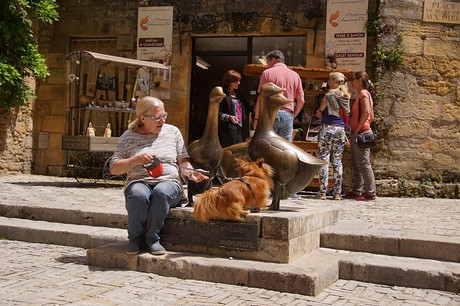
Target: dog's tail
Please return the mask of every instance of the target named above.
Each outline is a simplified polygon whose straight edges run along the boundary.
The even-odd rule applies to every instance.
[[[220,199],[219,191],[214,189],[210,189],[197,196],[195,200],[193,205],[194,209],[194,218],[202,222],[207,222],[214,217],[219,216],[219,211],[217,205]]]

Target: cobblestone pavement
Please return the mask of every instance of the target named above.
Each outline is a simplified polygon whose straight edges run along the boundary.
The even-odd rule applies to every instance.
[[[460,296],[452,293],[440,291],[379,285],[354,281],[340,280],[317,296],[313,297],[254,288],[192,280],[185,280],[132,271],[102,269],[85,265],[85,249],[78,248],[2,240],[0,244],[0,263],[2,267],[0,274],[0,298],[2,305],[153,305],[325,305],[460,305]]]
[[[121,270],[111,270],[87,266],[84,249],[71,247],[0,240],[0,305],[208,305],[460,305],[460,294],[431,290],[379,285],[354,281],[340,280],[317,296],[313,297],[254,288],[159,276],[155,274]],[[359,220],[366,228],[441,235],[448,237],[459,237],[460,205],[458,200],[416,198],[418,199],[380,198],[373,202],[358,202],[353,200],[335,201],[321,201],[307,195],[300,200],[282,201],[281,206],[295,205],[315,207],[324,206],[340,208],[340,220]],[[99,211],[125,213],[123,195],[120,188],[108,188],[102,183],[85,188],[73,179],[28,175],[0,176],[0,204],[30,205]]]

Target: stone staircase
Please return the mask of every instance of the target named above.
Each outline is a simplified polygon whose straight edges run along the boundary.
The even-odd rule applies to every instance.
[[[447,238],[434,235],[406,234],[391,231],[363,232],[361,224],[355,221],[338,221],[338,212],[332,209],[314,210],[284,207],[283,211],[252,214],[247,220],[248,228],[258,227],[257,248],[261,252],[223,245],[208,248],[202,240],[188,243],[172,239],[172,235],[165,235],[162,242],[169,251],[165,256],[154,256],[146,252],[136,256],[129,256],[124,253],[127,239],[126,226],[127,218],[125,214],[74,209],[61,209],[54,207],[40,207],[0,204],[0,236],[7,239],[87,248],[87,264],[112,269],[127,269],[167,276],[233,284],[315,296],[340,278],[388,285],[442,290],[459,293],[460,285],[460,242],[458,238]],[[191,209],[173,209],[165,226],[167,234],[182,225],[186,234],[191,230],[213,232],[231,230],[233,234],[238,223],[226,222],[219,224],[197,226],[191,218]],[[278,235],[281,240],[272,239]],[[223,240],[220,235],[216,241]]]

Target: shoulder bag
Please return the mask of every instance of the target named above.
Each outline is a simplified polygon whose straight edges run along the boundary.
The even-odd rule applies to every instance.
[[[366,131],[364,132],[358,133],[357,138],[357,143],[358,147],[363,149],[368,148],[372,148],[376,147],[377,143],[377,136],[371,129],[370,131]],[[359,123],[360,111],[360,101],[358,101],[359,105],[358,106],[358,121]]]

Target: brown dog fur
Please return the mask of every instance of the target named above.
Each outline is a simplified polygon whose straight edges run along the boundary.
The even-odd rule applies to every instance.
[[[246,216],[250,211],[247,209],[253,209],[257,210],[266,209],[268,204],[268,198],[273,187],[273,181],[272,177],[274,173],[273,168],[269,165],[265,163],[263,157],[254,162],[241,160],[239,162],[240,178],[234,179],[225,183],[217,189],[210,189],[199,195],[194,202],[194,218],[202,222],[206,222],[210,220],[223,220],[244,221],[243,216]]]

